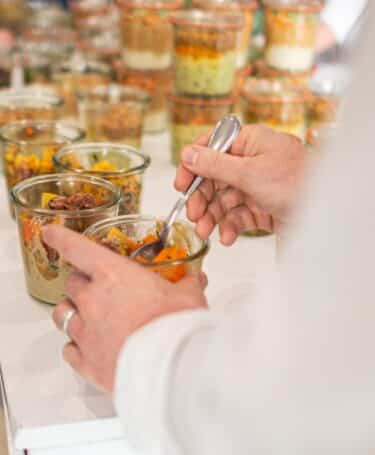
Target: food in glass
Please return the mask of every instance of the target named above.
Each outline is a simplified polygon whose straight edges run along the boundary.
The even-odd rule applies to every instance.
[[[78,43],[78,47],[81,52],[89,58],[96,59],[106,63],[110,63],[116,59],[119,58],[121,50],[120,37],[117,30],[110,30],[98,32],[94,35],[88,35],[82,38]]]
[[[60,7],[54,4],[48,4],[43,0],[40,2],[30,2],[31,9],[26,19],[26,26],[33,27],[43,28],[48,29],[53,29],[57,27],[71,27],[71,14],[67,11]]]
[[[82,143],[64,147],[54,156],[54,160],[56,167],[59,171],[73,173],[89,175],[99,177],[108,180],[120,188],[121,192],[120,210],[120,214],[132,214],[139,213],[143,184],[143,176],[150,163],[149,157],[138,152],[129,146],[112,143]]]
[[[171,146],[172,148],[172,163],[178,166],[181,151],[185,146],[192,143],[201,136],[211,131],[222,117],[230,112],[233,106],[233,98],[211,99],[213,100],[190,98],[174,95],[170,97],[170,117],[172,140]]]
[[[74,21],[77,26],[84,20],[90,17],[95,16],[104,15],[108,13],[112,6],[110,0],[71,0],[69,3],[69,8],[72,12]]]
[[[144,115],[148,105],[149,99],[147,92],[137,88],[115,84],[110,85],[97,87],[93,89],[88,89],[79,91],[78,96],[80,123],[85,130],[88,141],[97,141],[120,142],[140,149],[142,137]]]
[[[24,52],[21,56],[22,65],[24,73],[24,84],[28,86],[34,84],[49,84],[51,81],[51,64],[50,60],[47,56],[43,55],[38,52],[29,50],[31,51]]]
[[[171,19],[175,27],[175,88],[177,93],[192,96],[203,96],[210,97],[230,95],[233,89],[236,67],[238,34],[244,24],[241,16],[235,15],[226,16],[214,13],[196,10],[189,10],[173,14]]]
[[[237,69],[242,69],[248,64],[251,46],[254,16],[254,11],[257,9],[258,5],[257,1],[253,0],[195,0],[192,2],[194,8],[213,11],[223,14],[233,14],[240,13],[244,19],[244,26],[240,35],[239,44],[237,52],[237,58],[236,63]]]
[[[201,271],[203,260],[209,249],[208,242],[198,238],[192,226],[185,222],[174,222],[167,246],[151,263],[140,260],[143,266],[152,270],[171,282],[177,282],[189,273]],[[87,237],[119,254],[127,257],[137,248],[156,239],[163,227],[165,221],[157,218],[146,216],[134,216],[130,215],[103,221],[92,226],[84,233]]]
[[[62,122],[48,121],[23,121],[11,123],[5,126],[0,130],[0,136],[5,174],[8,192],[17,184],[22,181],[31,177],[43,174],[48,174],[54,172],[53,156],[59,148],[67,144],[80,140],[84,137],[84,132],[80,129],[71,125]],[[12,205],[11,208],[11,213],[13,213]]]
[[[339,89],[333,80],[315,80],[310,83],[309,87],[312,93],[312,98],[309,107],[309,123],[312,128],[318,128],[323,125],[335,123],[339,108],[339,101],[340,97],[339,93]]]
[[[151,98],[148,108],[146,111],[144,121],[144,132],[150,134],[159,133],[165,130],[167,126],[168,114],[168,104],[167,95],[172,90],[173,82],[173,71],[150,71],[146,72],[130,70],[120,62],[116,62],[114,66],[116,74],[117,81],[122,84],[139,88],[148,92]]]
[[[237,70],[236,74],[233,94],[234,100],[233,113],[235,113],[242,122],[243,120],[242,103],[241,98],[241,94],[244,87],[248,78],[252,75],[253,71],[253,65],[249,65],[243,69]]]
[[[27,11],[27,6],[25,0],[0,0],[0,28],[6,28],[19,29],[26,17]]]
[[[304,140],[306,132],[306,117],[307,103],[310,99],[310,95],[307,90],[299,86],[266,79],[261,79],[249,78],[242,92],[243,112],[245,123],[262,123],[276,130],[288,133],[296,136]]]
[[[295,72],[283,70],[279,70],[269,66],[263,61],[257,61],[256,64],[256,73],[258,77],[265,79],[279,80],[283,82],[298,84],[307,88],[313,75],[315,70],[315,67],[309,70],[304,72]]]
[[[167,69],[171,67],[173,63],[173,28],[168,19],[171,13],[183,7],[183,1],[179,0],[163,0],[156,2],[152,0],[117,0],[122,9],[121,27],[123,52],[122,57],[126,65],[130,68],[136,70],[158,71]]]
[[[46,245],[42,237],[42,228],[49,224],[59,224],[81,233],[94,223],[117,215],[119,199],[119,190],[109,182],[92,177],[63,174],[52,174],[44,176],[39,176],[24,181],[14,187],[11,193],[15,208],[18,225],[27,288],[30,295],[40,301],[52,304],[56,304],[64,298],[64,282],[72,270],[70,265],[53,249]]]
[[[277,69],[298,72],[304,72],[312,69],[315,55],[316,38],[320,19],[319,14],[323,6],[320,0],[265,0],[265,24],[267,41],[265,52],[265,59],[268,65]]]
[[[38,90],[20,89],[18,90],[9,90],[0,94],[0,127],[12,122],[23,120],[54,120],[59,118],[63,102],[61,98],[49,93],[44,93]]]
[[[110,83],[111,79],[111,68],[102,62],[87,60],[78,55],[77,58],[72,58],[68,63],[56,65],[52,69],[52,80],[57,92],[65,102],[61,116],[64,120],[76,121],[78,114],[77,93],[81,90],[93,88]]]

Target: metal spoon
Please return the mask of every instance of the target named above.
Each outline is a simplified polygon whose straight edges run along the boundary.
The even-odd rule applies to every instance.
[[[191,195],[195,192],[203,181],[202,177],[197,176],[188,189],[177,202],[167,219],[164,227],[157,240],[141,247],[132,253],[131,258],[134,259],[140,256],[147,261],[151,261],[165,248],[172,227]],[[241,128],[241,124],[237,117],[233,115],[226,115],[217,124],[209,140],[208,147],[222,153],[227,152],[240,132]]]

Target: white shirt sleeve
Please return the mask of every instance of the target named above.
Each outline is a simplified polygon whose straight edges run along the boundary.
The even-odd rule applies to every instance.
[[[352,87],[339,140],[325,151],[325,156],[306,190],[296,228],[289,234],[291,241],[274,276],[269,277],[267,285],[246,301],[239,303],[236,311],[219,316],[210,311],[187,312],[159,319],[136,333],[125,346],[119,361],[116,388],[116,406],[131,443],[143,450],[160,450],[161,454],[237,455],[281,455],[341,453],[356,454],[370,452],[375,446],[375,366],[374,362],[375,320],[374,260],[375,256],[375,168],[373,110],[373,91],[375,24],[375,19],[362,45],[364,57],[355,66],[362,69]]]
[[[346,39],[363,12],[367,4],[367,0],[328,0],[328,1],[322,13],[322,19],[332,30],[338,42],[343,43]]]

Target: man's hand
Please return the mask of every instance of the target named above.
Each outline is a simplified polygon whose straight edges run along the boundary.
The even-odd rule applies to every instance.
[[[49,225],[44,230],[44,241],[51,247],[57,250],[76,270],[66,281],[66,291],[67,299],[56,307],[53,317],[57,327],[61,329],[64,318],[71,309],[77,310],[69,322],[68,332],[72,342],[66,345],[64,351],[64,358],[79,374],[100,388],[108,392],[113,390],[116,366],[119,353],[126,340],[138,329],[161,316],[185,310],[206,308],[206,301],[203,291],[208,283],[203,273],[188,277],[176,284],[172,284],[138,264],[111,251],[66,228]]]
[[[261,125],[251,125],[244,127],[232,147],[230,153],[221,154],[207,148],[209,134],[192,145],[185,148],[182,152],[180,165],[177,171],[175,186],[178,191],[186,191],[195,175],[207,178],[188,201],[187,210],[188,218],[196,224],[196,232],[202,238],[207,238],[218,224],[223,245],[231,245],[245,231],[258,229],[272,232],[273,222],[277,224],[284,223],[288,213],[293,206],[297,195],[298,184],[303,174],[307,153],[300,140],[291,135],[280,133]]]

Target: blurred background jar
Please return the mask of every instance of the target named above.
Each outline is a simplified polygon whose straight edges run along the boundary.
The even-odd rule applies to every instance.
[[[72,14],[74,23],[78,28],[82,21],[87,19],[93,16],[99,16],[108,14],[112,6],[111,0],[69,0],[69,8]]]
[[[101,62],[86,59],[81,55],[76,55],[70,61],[56,65],[52,69],[52,81],[54,88],[64,101],[62,116],[64,120],[78,121],[78,115],[77,94],[79,90],[87,89],[109,84],[112,79],[112,72],[111,67]]]
[[[258,123],[264,124],[276,130],[295,135],[304,141],[307,127],[307,104],[310,99],[310,95],[307,90],[299,86],[265,79],[250,78],[246,83],[242,93],[243,111],[244,121],[249,124]]]
[[[307,88],[315,71],[315,67],[309,70],[304,72],[298,72],[298,73],[290,71],[276,69],[268,65],[262,60],[256,62],[255,67],[256,75],[261,78],[265,79],[278,80],[284,82],[298,84]]]
[[[172,70],[166,71],[135,71],[128,68],[121,62],[117,62],[114,66],[117,81],[121,84],[139,88],[146,91],[151,97],[149,106],[146,112],[144,123],[144,132],[150,134],[160,133],[166,130],[168,122],[168,95],[171,91],[173,86],[174,76]]]
[[[239,119],[243,122],[243,114],[241,96],[242,91],[249,77],[253,74],[254,70],[254,66],[250,64],[243,69],[239,69],[236,73],[235,80],[233,95],[234,99],[233,113],[235,113]]]
[[[24,23],[28,10],[26,2],[23,0],[0,0],[0,28],[9,28],[15,31],[20,29]]]
[[[236,65],[238,69],[243,69],[248,64],[252,42],[252,37],[254,18],[254,11],[258,8],[258,4],[256,0],[193,0],[192,5],[195,8],[203,10],[208,10],[224,14],[240,14],[244,19],[244,26],[239,37],[239,45]]]
[[[107,30],[94,35],[88,35],[81,38],[78,44],[78,48],[83,55],[90,59],[94,59],[106,63],[111,64],[119,58],[121,53],[120,34],[115,30]]]
[[[5,88],[9,88],[11,84],[12,78],[12,73],[14,66],[15,62],[14,61],[14,57],[12,48],[5,48],[0,47],[0,89]]]
[[[52,29],[56,27],[72,27],[72,18],[70,13],[62,8],[57,2],[50,2],[47,0],[34,0],[28,2],[30,7],[28,13],[25,23],[26,27],[48,28]]]
[[[123,86],[116,84],[111,84],[107,86],[102,86],[90,89],[86,89],[78,91],[79,115],[80,123],[81,127],[85,129],[88,141],[97,141],[116,142],[126,144],[134,147],[138,149],[141,147],[143,130],[144,116],[147,109],[150,98],[147,92],[137,88]]]
[[[189,96],[204,96],[208,97],[227,96],[232,93],[235,75],[239,32],[243,29],[244,22],[240,15],[223,15],[206,11],[188,10],[173,14],[171,19],[175,29],[175,89],[177,93]]]
[[[121,10],[121,28],[123,55],[122,56],[124,62],[130,69],[137,70],[157,71],[169,69],[173,63],[173,28],[169,21],[169,17],[172,12],[182,8],[184,4],[183,0],[163,0],[156,2],[152,0],[118,0]]]
[[[266,39],[265,60],[268,65],[274,68],[282,70],[298,72],[305,72],[311,70],[314,62],[317,33],[320,21],[320,12],[324,6],[320,0],[264,0],[265,10],[265,29]]]
[[[328,125],[334,123],[337,119],[340,101],[340,90],[338,84],[333,80],[314,80],[310,82],[309,87],[312,93],[312,99],[309,105],[309,125],[313,128],[318,128],[321,126]]]
[[[206,100],[204,99],[191,98],[175,95],[170,95],[170,123],[172,140],[171,143],[171,160],[173,164],[178,165],[180,160],[180,153],[185,146],[192,143],[201,136],[211,131],[222,117],[232,111],[234,101],[232,97],[226,98]]]

